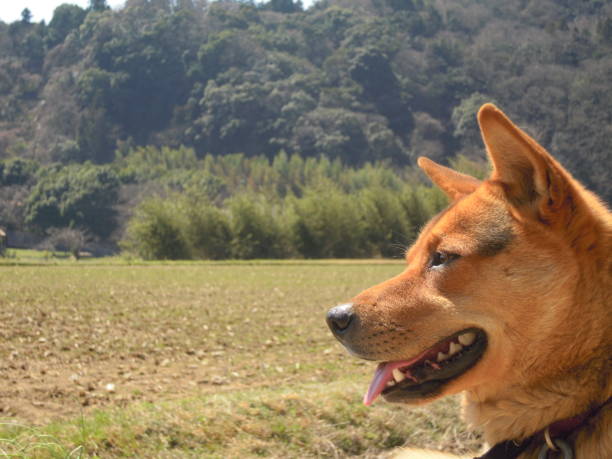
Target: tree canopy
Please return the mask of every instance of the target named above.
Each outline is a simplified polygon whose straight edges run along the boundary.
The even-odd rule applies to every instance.
[[[87,8],[66,4],[58,6],[48,24],[31,22],[32,11],[25,9],[20,20],[7,24],[0,22],[0,161],[30,161],[20,177],[17,163],[4,163],[5,171],[15,169],[19,182],[3,183],[15,196],[32,192],[46,201],[54,194],[45,184],[44,173],[30,172],[31,163],[49,172],[56,164],[89,170],[107,164],[120,175],[115,207],[134,205],[129,199],[122,201],[127,186],[145,193],[141,176],[154,173],[152,166],[126,173],[127,156],[137,151],[192,151],[192,161],[237,154],[276,162],[279,157],[326,158],[354,168],[383,161],[391,168],[410,168],[420,154],[448,164],[459,155],[479,163],[485,157],[474,115],[481,102],[494,101],[547,148],[587,186],[612,202],[612,110],[612,3],[608,1],[490,0],[321,0],[305,10],[301,1],[191,0],[128,0],[123,8],[111,11],[105,0],[92,0]],[[8,220],[37,222],[36,204],[30,203],[27,211]],[[233,186],[207,174],[196,179],[209,188]],[[307,201],[293,207],[296,214],[309,206]],[[256,219],[260,210],[255,206],[250,214]],[[176,173],[166,171],[164,180]],[[60,222],[77,221],[72,216]]]

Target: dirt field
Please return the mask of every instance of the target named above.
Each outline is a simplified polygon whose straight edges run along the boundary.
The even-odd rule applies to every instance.
[[[52,422],[70,425],[71,419],[95,416],[101,409],[116,413],[148,403],[181,403],[186,399],[227,394],[226,402],[249,392],[255,397],[277,397],[266,392],[291,388],[307,401],[309,392],[318,393],[330,403],[336,403],[333,393],[342,393],[342,381],[350,381],[351,404],[358,404],[359,392],[366,389],[374,366],[348,356],[327,331],[323,318],[328,307],[349,298],[363,288],[399,272],[402,264],[336,264],[312,263],[237,265],[211,264],[104,265],[67,263],[54,266],[0,266],[3,287],[0,296],[0,381],[0,421],[44,428]],[[96,444],[94,450],[99,454],[118,457],[128,454],[123,444],[112,453]],[[399,408],[381,405],[379,416],[388,416]],[[334,450],[347,455],[351,450],[334,444]],[[150,446],[157,456],[166,446]],[[262,455],[276,455],[265,447]],[[228,446],[222,437],[216,444]]]

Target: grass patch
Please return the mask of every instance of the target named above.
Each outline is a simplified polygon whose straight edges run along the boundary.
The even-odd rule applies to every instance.
[[[77,458],[84,457],[84,450],[83,446],[79,445],[69,450],[65,445],[70,442],[66,439],[59,439],[41,429],[11,422],[0,422],[0,458],[31,458],[35,457],[46,458]]]
[[[404,445],[447,449],[461,454],[480,446],[480,439],[467,431],[457,416],[457,403],[455,399],[442,400],[426,408],[407,409],[401,406],[379,403],[368,409],[361,404],[361,384],[346,379],[323,384],[315,383],[241,391],[186,398],[180,400],[133,404],[125,409],[105,409],[75,420],[53,423],[36,430],[5,424],[0,428],[5,454],[21,457],[104,457],[158,457],[168,453],[168,457],[318,457],[375,456],[385,451]]]

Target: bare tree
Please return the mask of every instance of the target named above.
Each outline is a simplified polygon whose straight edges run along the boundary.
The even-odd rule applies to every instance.
[[[84,230],[76,228],[64,227],[66,228],[53,228],[48,231],[49,235],[44,244],[52,250],[69,252],[76,260],[80,260],[81,253],[89,239],[87,234]]]

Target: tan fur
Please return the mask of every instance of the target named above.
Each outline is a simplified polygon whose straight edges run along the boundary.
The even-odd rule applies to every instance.
[[[422,158],[418,164],[453,201],[449,208],[426,226],[408,254],[405,272],[356,296],[352,304],[360,326],[345,345],[363,358],[384,361],[409,359],[451,334],[471,326],[485,330],[489,348],[477,365],[446,385],[440,396],[464,392],[463,414],[470,425],[482,429],[489,445],[508,439],[523,440],[557,420],[576,415],[604,402],[612,396],[612,215],[594,194],[584,189],[555,159],[492,104],[481,107],[478,118],[487,151],[494,168],[490,178],[483,183]],[[612,409],[610,403],[571,436],[577,459],[612,457]],[[455,262],[442,270],[428,270],[428,261],[435,250],[461,255]],[[523,454],[521,458],[538,457],[535,448]],[[417,457],[438,457],[419,452]],[[432,398],[410,402],[428,403]]]

